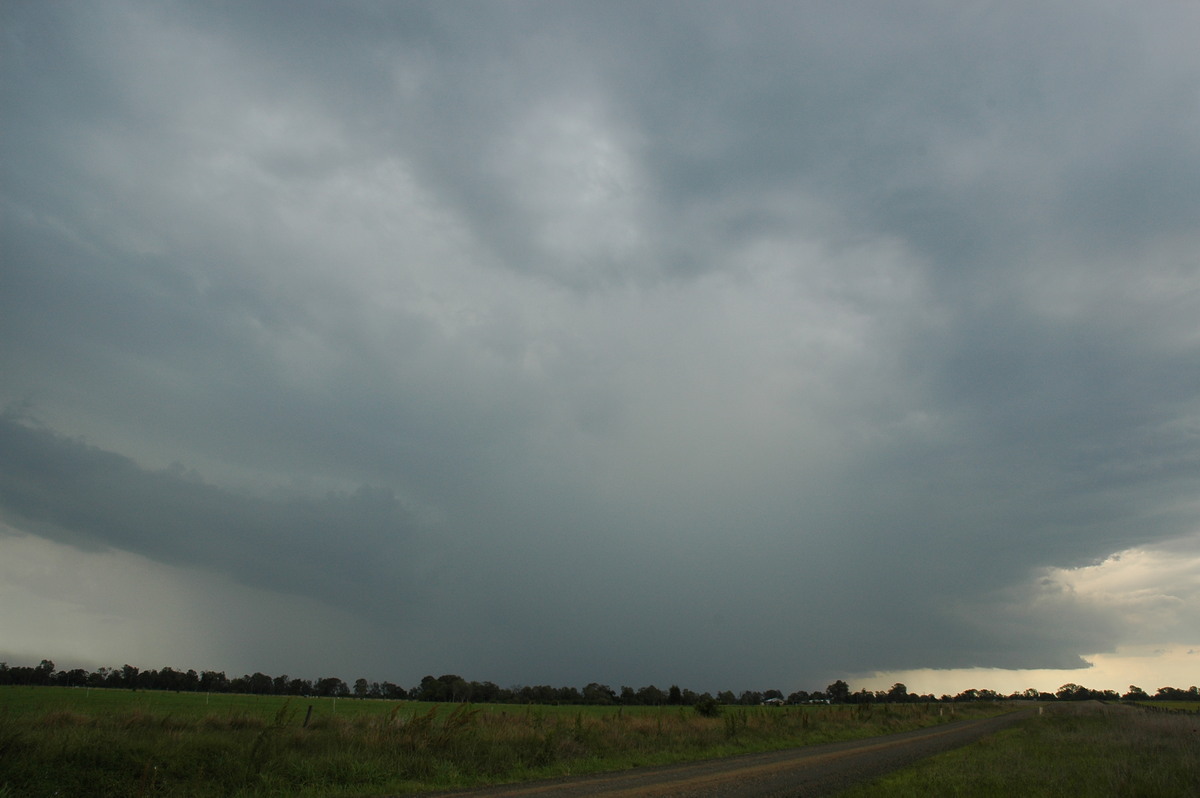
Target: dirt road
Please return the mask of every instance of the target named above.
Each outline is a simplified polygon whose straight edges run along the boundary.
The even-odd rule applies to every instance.
[[[430,795],[484,798],[535,796],[540,798],[644,796],[765,798],[780,796],[829,796],[852,785],[875,778],[929,756],[970,743],[1037,712],[1028,708],[989,719],[956,722],[935,727],[876,738],[660,767],[639,768],[615,773]]]

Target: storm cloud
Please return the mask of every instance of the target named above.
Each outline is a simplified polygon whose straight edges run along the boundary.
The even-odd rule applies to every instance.
[[[183,628],[202,623],[213,668],[299,672],[319,667],[405,683],[444,671],[504,683],[681,684],[695,689],[816,688],[847,675],[935,668],[1071,669],[1125,645],[1200,645],[1200,605],[1187,575],[1200,573],[1200,259],[1200,60],[1193,43],[1200,7],[1178,3],[837,4],[452,3],[434,4],[130,3],[12,4],[1,11],[0,102],[5,117],[0,166],[0,549],[82,566],[91,558],[134,557],[159,597],[179,578],[196,598],[178,630],[162,616],[119,638],[141,665],[210,666],[172,660]],[[5,656],[95,659],[87,641],[31,637],[29,619],[52,610],[31,601],[3,630]],[[296,628],[307,623],[345,642],[318,655],[274,637],[238,648],[255,627]],[[1114,588],[1113,568],[1174,563],[1156,597]],[[240,618],[201,585],[262,605]],[[89,603],[135,587],[116,576],[95,583]],[[8,570],[9,596],[32,596],[30,582]],[[52,612],[86,613],[82,597]]]

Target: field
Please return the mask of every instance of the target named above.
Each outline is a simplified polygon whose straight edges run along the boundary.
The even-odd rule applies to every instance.
[[[687,707],[606,707],[436,704],[354,699],[290,699],[264,696],[42,687],[0,687],[0,798],[51,796],[299,796],[320,797],[400,794],[667,763],[870,736],[998,713],[1007,707],[991,704],[945,706],[920,704],[838,707],[724,707],[721,717],[705,718]]]
[[[1112,796],[1143,796],[1147,798],[1177,798],[1200,795],[1200,715],[1183,712],[1155,712],[1126,705],[1101,705],[1093,701],[1049,706],[1042,715],[969,746],[930,759],[845,794],[844,798],[924,798],[931,795],[952,795],[961,798],[989,798],[1014,795],[1051,798],[1108,798]],[[1181,710],[1197,710],[1195,702],[1148,702]]]

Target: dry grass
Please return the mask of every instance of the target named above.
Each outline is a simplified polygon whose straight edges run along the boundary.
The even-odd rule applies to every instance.
[[[1200,715],[1157,714],[1126,706],[1102,706],[1092,702],[1054,706],[1040,716],[960,750],[944,754],[845,794],[844,798],[863,798],[949,795],[967,798],[1020,795],[1035,798],[1109,798],[1113,796],[1143,796],[1147,798],[1181,798],[1200,794]]]
[[[520,707],[357,701],[322,702],[309,719],[305,700],[297,707],[283,700],[246,701],[244,696],[219,707],[203,695],[117,695],[55,694],[55,688],[33,688],[42,694],[4,693],[0,687],[0,701],[13,696],[11,713],[0,710],[0,791],[23,796],[77,795],[114,796],[340,796],[394,794],[505,782],[687,760],[869,736],[950,721],[936,706],[726,708],[721,717],[707,718],[686,707]],[[995,714],[999,707],[979,704],[970,714]]]

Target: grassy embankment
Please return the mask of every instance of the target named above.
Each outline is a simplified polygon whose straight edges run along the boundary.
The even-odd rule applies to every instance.
[[[1078,798],[1110,798],[1114,796],[1141,796],[1145,798],[1171,798],[1200,795],[1200,714],[1152,712],[1126,705],[1102,705],[1085,702],[1050,706],[1040,715],[971,745],[925,761],[843,794],[840,798],[926,798],[931,795],[976,798],[1011,796]],[[1194,711],[1197,705],[1179,704]]]
[[[924,704],[863,707],[725,707],[721,717],[705,718],[687,707],[476,706],[345,699],[290,699],[262,696],[186,694],[71,688],[0,687],[0,798],[51,796],[294,796],[321,797],[396,794],[524,780],[697,759],[870,736],[1002,712],[1004,707],[986,704],[946,707]]]

